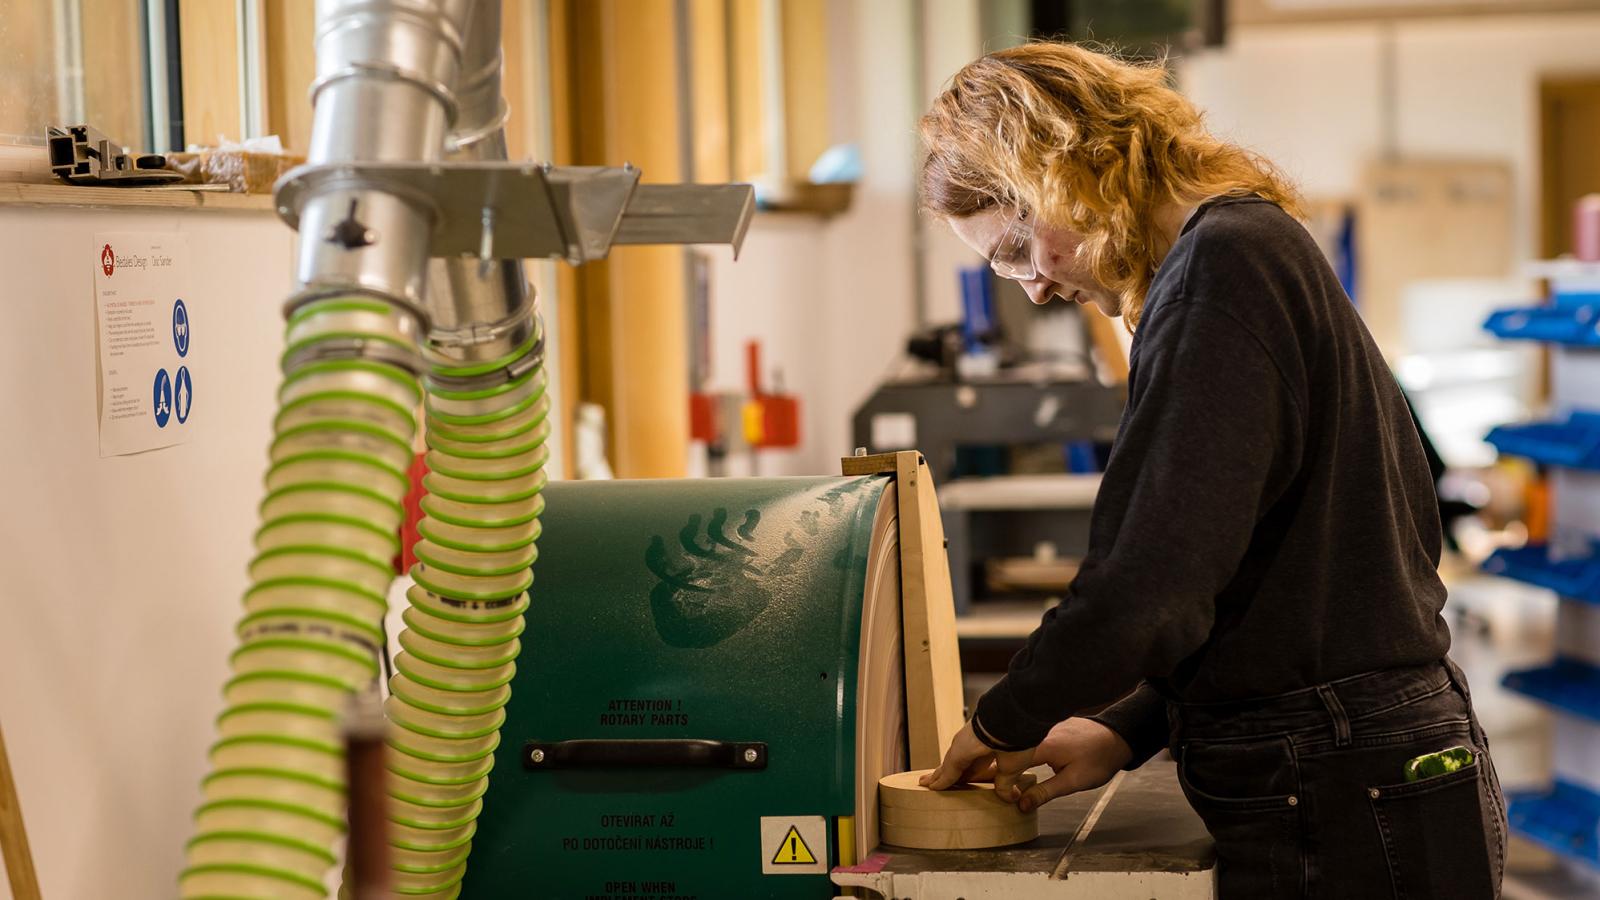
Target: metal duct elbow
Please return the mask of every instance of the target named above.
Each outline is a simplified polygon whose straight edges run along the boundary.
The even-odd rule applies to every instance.
[[[316,40],[317,76],[312,88],[314,114],[309,163],[437,160],[444,156],[446,136],[458,117],[457,84],[463,72],[464,36],[475,5],[474,0],[318,0]],[[363,293],[398,303],[422,313],[433,214],[426,205],[385,190],[352,174],[348,179],[331,179],[305,200],[300,211],[301,240],[297,268],[298,302],[335,294]]]
[[[537,343],[539,328],[535,305],[525,278],[522,260],[507,259],[491,262],[463,259],[435,260],[428,297],[428,311],[432,326],[425,344],[432,355],[449,362],[465,363],[504,359]],[[488,161],[508,158],[504,129],[509,114],[502,96],[501,0],[478,0],[468,29],[461,75],[456,92],[459,114],[446,142],[448,157],[456,161]]]

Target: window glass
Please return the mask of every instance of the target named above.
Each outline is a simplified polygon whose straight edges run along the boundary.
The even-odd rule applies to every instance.
[[[0,144],[43,145],[47,125],[89,124],[124,145],[136,149],[151,149],[145,46],[148,23],[143,0],[0,0],[0,125]]]

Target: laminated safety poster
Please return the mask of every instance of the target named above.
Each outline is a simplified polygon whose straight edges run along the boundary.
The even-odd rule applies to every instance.
[[[120,232],[96,234],[95,286],[99,357],[99,440],[101,457],[131,454],[182,443],[189,439],[196,425],[193,369],[195,357],[191,350],[191,316],[197,304],[187,295],[188,245],[183,233]]]

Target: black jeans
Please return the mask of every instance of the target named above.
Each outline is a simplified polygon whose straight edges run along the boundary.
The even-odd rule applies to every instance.
[[[1217,842],[1219,896],[1225,900],[1268,898],[1372,898],[1462,900],[1498,897],[1503,870],[1506,829],[1504,803],[1486,741],[1472,709],[1469,691],[1459,669],[1448,659],[1441,664],[1372,672],[1270,698],[1215,704],[1172,704],[1173,750],[1183,791]],[[1411,758],[1460,745],[1474,751],[1475,764],[1451,773],[1407,784],[1402,767]]]

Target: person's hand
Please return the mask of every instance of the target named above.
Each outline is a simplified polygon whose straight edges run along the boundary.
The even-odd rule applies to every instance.
[[[1086,718],[1070,718],[1057,724],[1033,752],[1034,762],[1048,764],[1056,772],[1052,777],[1037,784],[1022,794],[1017,806],[1025,813],[1055,798],[1098,787],[1106,783],[1132,759],[1133,753],[1130,747],[1116,732],[1097,722]]]
[[[920,779],[919,784],[934,790],[944,790],[958,783],[993,780],[997,796],[1008,802],[1016,802],[1021,794],[1016,785],[1018,777],[1035,763],[1033,749],[1014,752],[995,751],[978,739],[969,721],[957,734],[938,768]]]

